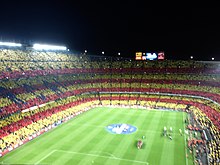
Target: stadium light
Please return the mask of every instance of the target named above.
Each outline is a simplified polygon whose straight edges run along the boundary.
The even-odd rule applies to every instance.
[[[6,46],[17,47],[21,47],[23,45],[19,43],[7,42],[0,42],[0,46]]]
[[[33,45],[33,49],[40,50],[66,50],[68,49],[64,46],[49,45],[35,44]]]

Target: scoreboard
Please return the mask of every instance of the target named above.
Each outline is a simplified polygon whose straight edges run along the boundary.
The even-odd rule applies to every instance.
[[[146,53],[140,52],[136,52],[136,56],[135,59],[138,60],[164,60],[165,58],[164,52],[156,52]]]

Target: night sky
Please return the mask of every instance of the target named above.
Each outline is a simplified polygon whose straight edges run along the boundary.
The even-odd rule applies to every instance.
[[[134,57],[136,51],[149,52],[153,52],[164,51],[167,59],[188,59],[193,55],[195,60],[211,60],[211,56],[220,61],[220,26],[219,22],[220,18],[220,14],[217,7],[196,7],[164,6],[153,5],[138,1],[100,1],[88,1],[90,2],[60,0],[48,1],[9,1],[1,2],[0,18],[0,38],[3,41],[34,42],[43,43],[65,45],[73,51],[82,52],[86,49],[90,55],[100,55],[103,50],[107,56],[116,56],[119,51],[123,57]]]

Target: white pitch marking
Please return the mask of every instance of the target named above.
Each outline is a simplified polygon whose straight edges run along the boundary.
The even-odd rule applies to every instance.
[[[51,152],[46,155],[37,162],[36,161],[35,165],[38,164],[45,159],[51,155],[58,150],[52,150]]]
[[[118,158],[112,154],[108,152],[96,151],[92,151],[89,153],[100,153],[101,154],[102,153],[110,156],[114,158]]]
[[[147,162],[134,160],[119,158],[114,156],[114,157],[105,156],[93,154],[86,153],[76,152],[69,151],[63,150],[56,150],[54,151],[68,153],[72,154],[76,154],[85,155],[97,157],[108,158],[112,159],[125,161],[137,163],[148,165],[150,164]]]

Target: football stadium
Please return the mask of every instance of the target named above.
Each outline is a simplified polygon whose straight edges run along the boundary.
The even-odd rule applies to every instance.
[[[37,164],[50,165],[71,164],[94,165],[103,164],[110,165],[114,164],[127,165],[188,165],[199,164],[218,165],[220,161],[220,69],[220,63],[214,61],[172,60],[165,59],[163,52],[146,54],[137,51],[135,58],[99,56],[91,56],[86,53],[75,53],[62,46],[44,45],[36,44],[25,46],[19,43],[0,42],[0,155],[0,164]]]

